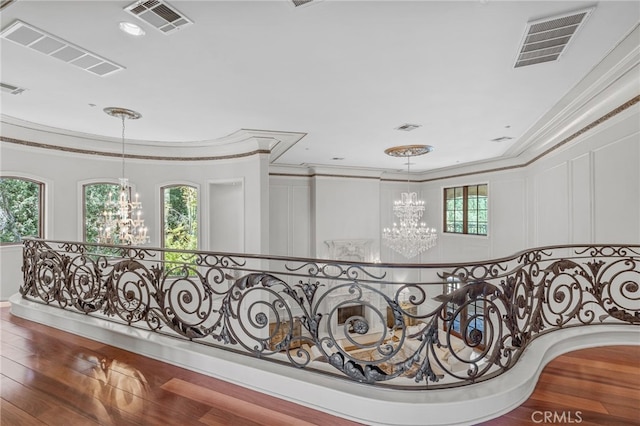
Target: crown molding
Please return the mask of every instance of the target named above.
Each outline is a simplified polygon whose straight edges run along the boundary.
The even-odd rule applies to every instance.
[[[504,157],[518,157],[527,162],[593,122],[638,94],[638,81],[640,58],[640,46],[637,41],[640,37],[640,24],[634,27],[582,80],[563,96],[561,100],[544,115],[514,144],[505,152]]]
[[[126,158],[147,160],[170,161],[204,161],[230,159],[260,154],[269,154],[272,162],[303,138],[307,134],[298,132],[284,132],[248,129],[241,129],[231,134],[215,140],[173,143],[133,140],[126,139]],[[122,140],[118,138],[110,138],[77,132],[73,132],[41,125],[3,115],[0,117],[1,131],[0,141],[27,147],[52,150],[71,153],[111,157],[122,157]],[[161,150],[162,155],[156,154]]]

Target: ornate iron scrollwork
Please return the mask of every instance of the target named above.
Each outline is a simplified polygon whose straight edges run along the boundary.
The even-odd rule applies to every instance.
[[[528,344],[538,336],[561,328],[602,324],[640,325],[640,246],[574,246],[533,249],[503,260],[467,265],[381,265],[232,255],[202,252],[180,252],[182,261],[163,262],[163,250],[26,239],[24,244],[22,296],[27,299],[193,341],[264,359],[345,377],[359,382],[411,389],[453,387],[489,379],[513,367]],[[440,277],[437,281],[388,281],[389,276],[432,271]],[[453,278],[458,288],[448,292],[442,290],[448,276]],[[573,256],[554,257],[555,250],[572,250]]]

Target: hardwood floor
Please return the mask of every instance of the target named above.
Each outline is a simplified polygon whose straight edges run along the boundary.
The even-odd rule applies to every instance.
[[[8,306],[0,309],[0,379],[0,422],[3,426],[22,425],[247,425],[355,425],[355,423],[145,357],[10,315]],[[558,357],[546,367],[532,397],[521,406],[500,418],[482,424],[492,426],[528,424],[635,425],[640,425],[640,346],[622,346],[580,350]]]
[[[488,426],[507,426],[523,424],[578,424],[582,426],[603,425],[617,426],[632,425],[640,425],[640,345],[632,346],[612,346],[586,349],[570,352],[554,359],[544,368],[533,394],[524,404],[503,416],[482,424]]]

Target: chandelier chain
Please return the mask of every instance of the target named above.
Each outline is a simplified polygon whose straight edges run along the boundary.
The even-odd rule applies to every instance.
[[[122,124],[121,129],[122,150],[121,155],[122,164],[121,165],[121,176],[124,180],[125,176],[125,115],[121,113],[121,120]]]

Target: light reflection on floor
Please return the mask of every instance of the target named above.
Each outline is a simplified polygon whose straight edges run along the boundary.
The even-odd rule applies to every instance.
[[[76,360],[79,367],[83,361],[92,363],[93,367],[88,370],[84,369],[82,383],[77,384],[84,393],[91,397],[90,404],[95,418],[102,424],[117,425],[125,418],[142,420],[149,390],[149,386],[145,377],[140,371],[120,361],[83,353],[78,353]],[[79,371],[83,370],[82,366]]]

